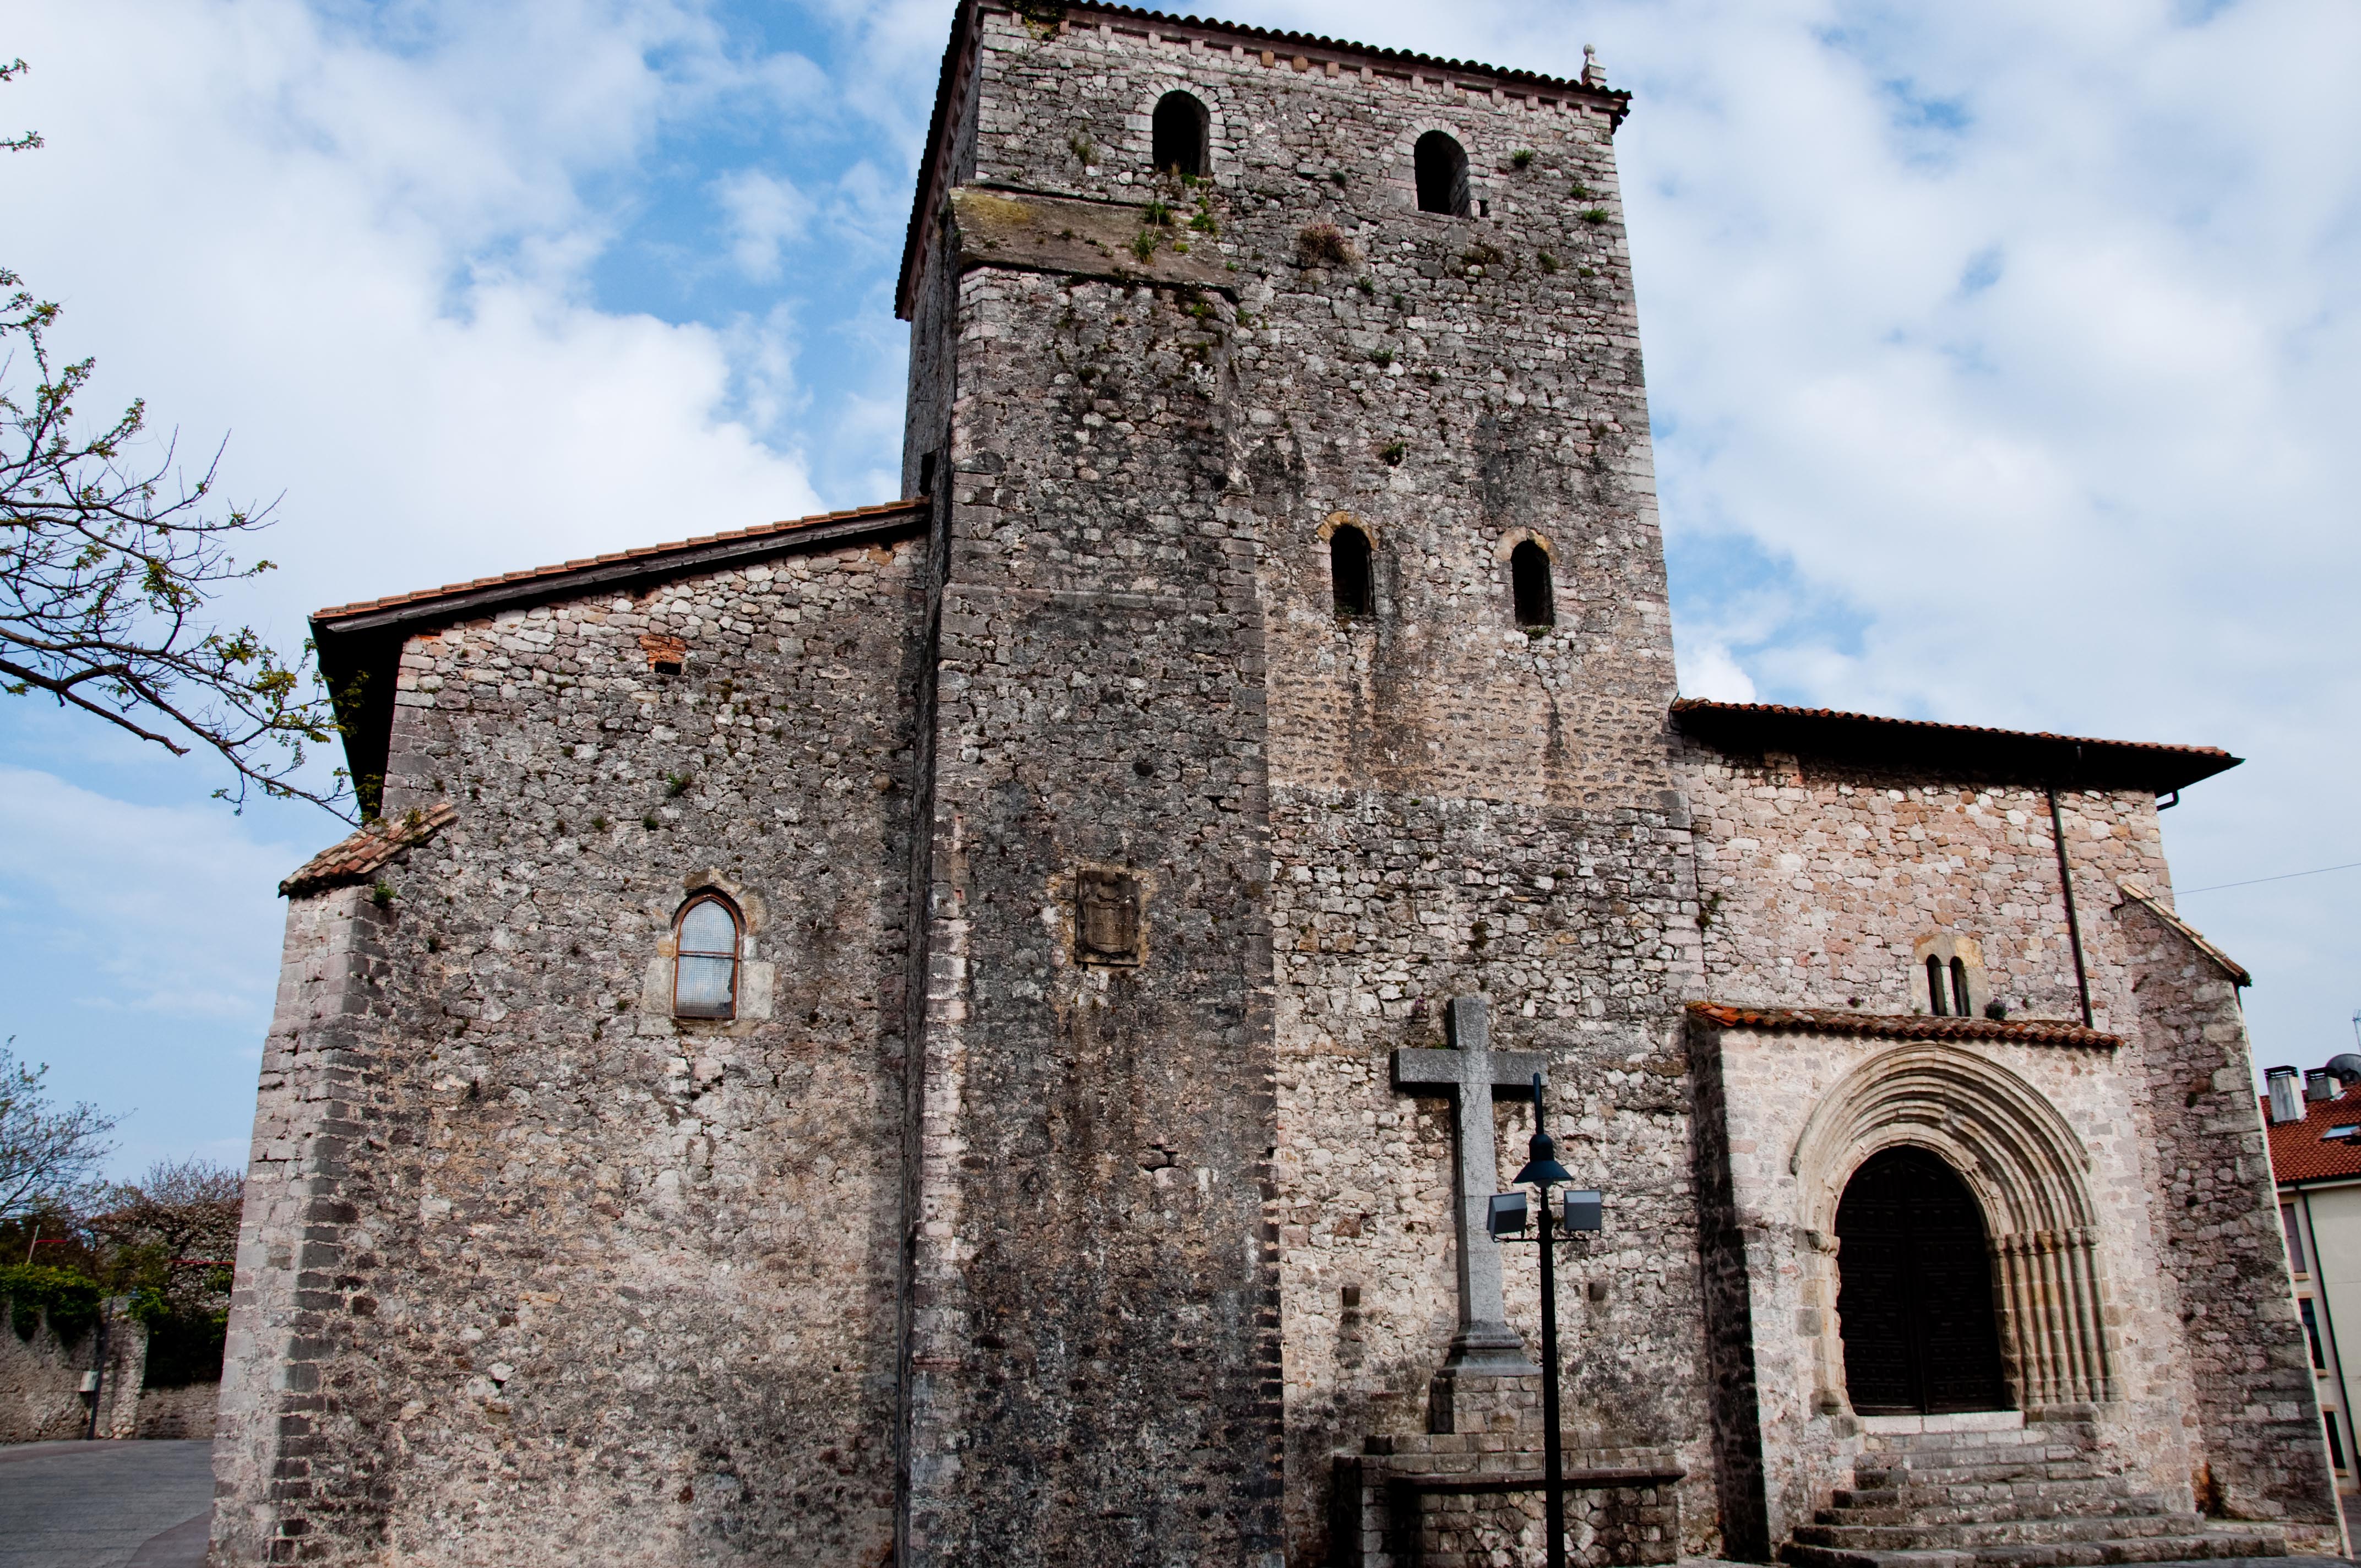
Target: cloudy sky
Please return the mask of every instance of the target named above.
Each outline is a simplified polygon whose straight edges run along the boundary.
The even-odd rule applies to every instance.
[[[2361,755],[2354,609],[2361,473],[2361,15],[2345,0],[1889,5],[1837,1],[1234,0],[1225,17],[1571,74],[1587,41],[1638,104],[1620,140],[1653,404],[1685,690],[1960,721],[2226,746],[2251,760],[2165,817],[2186,914],[2257,971],[2248,1010],[2262,1058],[2311,1065],[2354,1042],[2361,870],[2195,892],[2361,860],[2351,780]],[[140,395],[190,452],[228,440],[224,482],[238,498],[280,498],[272,577],[233,609],[291,643],[316,606],[893,495],[906,343],[890,292],[950,1],[33,0],[10,9],[0,49],[33,69],[0,93],[0,132],[38,128],[48,148],[0,159],[0,262],[67,307],[56,346],[101,360],[100,406]],[[19,698],[0,700],[0,1025],[64,1091],[126,1113],[118,1169],[192,1152],[242,1162],[280,938],[274,881],[337,830],[312,808],[217,806],[218,770],[162,758]]]

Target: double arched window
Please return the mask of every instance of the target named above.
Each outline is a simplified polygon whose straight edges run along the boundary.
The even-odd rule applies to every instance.
[[[1176,91],[1166,93],[1158,103],[1152,117],[1152,159],[1155,170],[1197,179],[1208,173],[1208,113],[1202,103],[1189,92]]]
[[[1471,214],[1471,193],[1466,154],[1459,143],[1448,134],[1438,130],[1423,134],[1414,146],[1414,168],[1419,209],[1422,212],[1466,217]]]
[[[1971,993],[1966,966],[1961,959],[1955,956],[1946,964],[1939,957],[1929,955],[1926,959],[1930,1011],[1935,1015],[1969,1016],[1971,1012]]]
[[[1973,1017],[1980,1014],[1995,1018],[2005,1015],[2005,1008],[1992,996],[1989,978],[1984,970],[1979,943],[1962,933],[1944,931],[1928,934],[1915,944],[1914,958],[1923,973],[1925,1011],[1936,1016]],[[1916,990],[1918,977],[1913,976],[1913,990]]]
[[[735,1017],[738,1001],[742,922],[737,908],[719,893],[698,893],[683,905],[675,920],[675,948],[673,1013],[676,1017],[726,1020]]]

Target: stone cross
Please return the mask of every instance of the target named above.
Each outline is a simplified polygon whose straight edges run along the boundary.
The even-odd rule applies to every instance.
[[[1489,1239],[1486,1222],[1489,1200],[1499,1189],[1492,1102],[1495,1087],[1525,1088],[1544,1067],[1544,1058],[1537,1052],[1492,1053],[1489,1047],[1488,1003],[1482,995],[1453,997],[1445,1014],[1450,1049],[1402,1048],[1393,1053],[1393,1079],[1397,1090],[1421,1095],[1449,1093],[1455,1110],[1454,1171],[1459,1320],[1446,1367],[1514,1375],[1534,1371],[1519,1335],[1506,1322],[1499,1246]]]

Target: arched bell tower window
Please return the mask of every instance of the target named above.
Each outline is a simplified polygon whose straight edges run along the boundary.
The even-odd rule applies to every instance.
[[[1549,627],[1554,623],[1554,595],[1549,554],[1538,542],[1529,539],[1519,543],[1511,554],[1510,562],[1517,623],[1523,628]]]
[[[1152,156],[1154,168],[1160,172],[1171,172],[1193,178],[1204,176],[1208,170],[1208,113],[1202,102],[1183,90],[1167,93],[1158,103],[1152,117]]]
[[[1335,613],[1341,618],[1366,617],[1375,611],[1370,544],[1367,534],[1356,526],[1339,525],[1329,539],[1333,599]]]
[[[1415,177],[1420,211],[1465,217],[1470,214],[1470,189],[1466,154],[1455,138],[1442,131],[1430,131],[1419,138],[1414,148]]]
[[[676,1017],[728,1020],[735,1017],[738,999],[741,923],[736,908],[719,894],[701,893],[682,906],[675,922],[676,948],[673,1012]]]

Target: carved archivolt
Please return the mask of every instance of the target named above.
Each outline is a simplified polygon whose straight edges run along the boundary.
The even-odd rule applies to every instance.
[[[2003,1067],[1954,1047],[1920,1043],[1888,1051],[1860,1065],[1835,1086],[1813,1113],[1793,1151],[1789,1167],[1800,1182],[1798,1219],[1806,1239],[1806,1306],[1821,1309],[1817,1370],[1822,1410],[1840,1409],[1835,1391],[1843,1387],[1841,1337],[1835,1311],[1838,1259],[1833,1218],[1848,1181],[1866,1158],[1904,1143],[1928,1149],[1946,1160],[1964,1179],[1983,1210],[2006,1373],[2020,1409],[2094,1402],[2119,1398],[2104,1322],[2104,1283],[2095,1244],[2096,1219],[2088,1189],[2089,1157],[2070,1126],[2041,1092]]]

